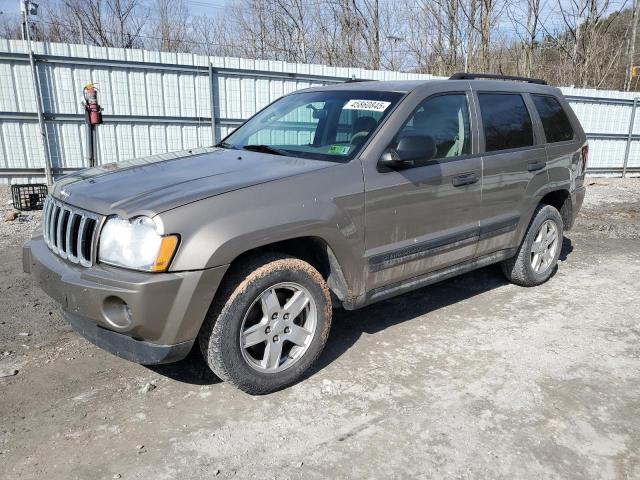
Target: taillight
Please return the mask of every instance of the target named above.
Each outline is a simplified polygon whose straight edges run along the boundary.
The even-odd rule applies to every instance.
[[[581,167],[580,174],[584,174],[586,172],[589,154],[589,149],[588,145],[586,145],[582,147],[581,152]]]

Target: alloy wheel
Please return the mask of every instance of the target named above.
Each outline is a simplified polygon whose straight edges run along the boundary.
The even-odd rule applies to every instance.
[[[544,273],[553,263],[559,244],[559,235],[558,228],[553,220],[546,220],[541,226],[537,233],[534,241],[531,247],[531,266],[534,271],[539,274]]]
[[[302,357],[309,347],[314,336],[318,317],[316,304],[307,289],[296,283],[288,282],[275,285],[262,292],[249,308],[243,320],[240,331],[240,346],[244,360],[254,369],[263,373],[278,373],[292,366]]]

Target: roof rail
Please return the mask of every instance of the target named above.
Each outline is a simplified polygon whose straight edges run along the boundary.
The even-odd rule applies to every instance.
[[[451,80],[464,80],[487,79],[505,80],[512,81],[518,81],[530,83],[543,85],[547,85],[546,80],[524,77],[493,74],[483,73],[455,73],[448,78]]]
[[[344,83],[348,83],[363,82],[368,82],[373,80],[367,79],[363,79],[357,78],[354,76],[344,81]]]

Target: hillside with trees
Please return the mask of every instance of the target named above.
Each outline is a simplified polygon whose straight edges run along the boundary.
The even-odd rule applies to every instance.
[[[38,17],[32,17],[32,37],[37,40],[89,44],[101,46],[148,49],[332,65],[397,70],[445,75],[460,71],[476,71],[539,77],[554,84],[609,89],[639,89],[637,79],[630,77],[630,67],[638,63],[637,32],[639,0],[280,0],[230,0],[223,4],[192,0],[42,0]],[[19,15],[1,15],[0,35],[6,38],[21,38]]]

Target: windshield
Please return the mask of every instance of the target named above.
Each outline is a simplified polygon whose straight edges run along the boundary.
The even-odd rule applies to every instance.
[[[227,148],[246,149],[268,153],[334,161],[349,160],[355,156],[380,123],[402,97],[402,93],[353,90],[349,91],[328,91],[304,92],[286,96],[275,102],[256,115],[226,138],[218,145]]]

